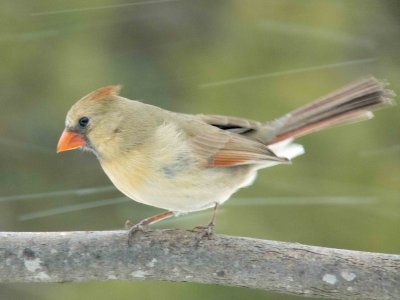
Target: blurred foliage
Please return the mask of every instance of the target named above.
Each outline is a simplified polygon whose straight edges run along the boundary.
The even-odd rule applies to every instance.
[[[378,1],[372,0],[284,0],[280,1],[266,0],[186,0],[123,6],[124,1],[1,1],[0,6],[0,47],[1,51],[0,128],[0,230],[33,231],[74,230],[96,230],[120,228],[127,218],[139,220],[160,210],[131,202],[78,211],[25,221],[19,216],[65,206],[122,196],[116,191],[87,195],[72,195],[28,198],[35,193],[104,186],[110,184],[93,155],[76,151],[60,155],[55,155],[55,147],[68,109],[75,101],[94,89],[104,85],[121,83],[124,87],[121,95],[180,112],[236,115],[259,120],[272,119],[359,77],[371,74],[388,80],[395,91],[400,91],[399,26],[400,2],[393,0]],[[399,110],[395,107],[378,113],[375,120],[343,128],[337,128],[300,139],[307,152],[290,166],[281,166],[261,171],[255,185],[239,192],[237,198],[257,197],[257,201],[249,202],[236,199],[221,208],[216,232],[342,248],[393,253],[400,252],[398,233],[400,225],[400,173]],[[135,297],[143,299],[298,299],[298,297],[245,289],[182,283],[138,282],[108,282],[110,283],[1,285],[0,299],[131,299]],[[210,213],[198,213],[166,222],[156,227],[191,228],[208,220]],[[11,201],[4,196],[27,194],[27,198]],[[348,200],[325,203],[326,197]],[[347,66],[333,67],[329,65],[348,62]],[[246,79],[227,84],[222,82],[232,79]],[[374,59],[370,62],[356,63],[364,59]]]

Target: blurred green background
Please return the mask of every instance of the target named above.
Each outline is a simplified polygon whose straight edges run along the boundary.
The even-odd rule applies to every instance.
[[[93,155],[75,151],[56,156],[55,147],[63,127],[66,112],[75,101],[98,87],[119,83],[125,86],[121,95],[180,112],[237,115],[258,120],[273,119],[360,77],[371,74],[389,81],[393,90],[400,91],[400,1],[366,0],[275,0],[185,0],[125,2],[121,1],[27,1],[1,1],[0,6],[0,105],[0,231],[17,231],[107,230],[122,228],[126,219],[139,220],[161,210],[119,198],[121,194],[113,188]],[[297,158],[292,166],[279,166],[261,171],[253,187],[242,190],[219,210],[216,232],[220,233],[341,248],[399,254],[400,248],[400,141],[399,109],[395,107],[375,113],[376,119],[351,126],[332,129],[299,139],[306,149],[306,155]],[[1,299],[287,299],[304,299],[299,297],[246,289],[183,283],[153,282],[101,282],[80,284],[24,284],[0,286]],[[167,221],[155,227],[191,228],[209,221],[211,212],[207,211]]]

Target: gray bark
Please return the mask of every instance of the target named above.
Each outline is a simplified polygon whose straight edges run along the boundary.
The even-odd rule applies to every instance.
[[[78,282],[98,280],[154,280],[183,281],[246,287],[299,295],[344,299],[400,299],[400,255],[373,253],[325,248],[298,244],[219,235],[201,239],[198,233],[179,230],[157,230],[134,236],[131,247],[127,245],[127,231],[75,232],[38,232],[34,233],[20,232],[0,232],[0,282]]]

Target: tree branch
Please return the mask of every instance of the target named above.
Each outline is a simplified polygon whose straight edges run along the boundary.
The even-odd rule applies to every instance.
[[[135,236],[131,246],[127,245],[127,231],[73,232],[41,232],[34,233],[18,232],[0,232],[0,282],[77,282],[99,280],[155,280],[184,281],[247,287],[299,295],[346,299],[400,299],[400,255],[383,254],[325,248],[298,244],[219,235],[215,235],[210,239],[200,239],[199,234],[188,231],[176,230],[156,230]]]

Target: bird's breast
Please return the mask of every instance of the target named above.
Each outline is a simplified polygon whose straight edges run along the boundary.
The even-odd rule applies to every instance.
[[[139,202],[146,203],[146,202],[142,195],[143,194],[142,190],[151,174],[151,168],[147,165],[146,160],[140,152],[127,156],[129,157],[122,156],[116,159],[110,160],[101,160],[101,165],[106,174],[115,186],[122,192],[129,197]]]

